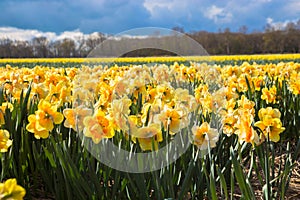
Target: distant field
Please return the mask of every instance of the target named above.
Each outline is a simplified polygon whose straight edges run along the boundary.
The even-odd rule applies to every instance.
[[[251,63],[255,62],[260,64],[271,62],[276,63],[284,61],[285,62],[293,61],[294,62],[300,62],[300,54],[261,54],[257,55],[238,55],[226,56],[228,55],[220,56],[198,56],[180,57],[176,56],[172,57],[135,57],[113,58],[31,58],[9,59],[0,59],[0,64],[6,64],[30,67],[34,66],[36,64],[47,66],[72,66],[72,65],[76,66],[82,63],[98,63],[103,64],[108,63],[119,64],[126,63],[130,64],[137,63],[151,63],[155,62],[160,63],[166,63],[181,62],[186,63],[190,61],[205,62],[214,62],[218,64],[240,64],[245,61]]]

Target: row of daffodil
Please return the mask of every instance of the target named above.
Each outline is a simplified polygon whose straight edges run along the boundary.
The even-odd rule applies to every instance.
[[[170,62],[174,62],[197,61],[214,61],[218,62],[229,61],[240,61],[240,60],[244,61],[263,60],[273,61],[282,60],[295,60],[300,59],[300,54],[260,54],[256,55],[220,55],[208,56],[210,55],[202,56],[194,56],[180,57],[176,56],[154,57],[131,57],[109,58],[32,58],[10,59],[0,59],[0,63],[63,63],[94,63],[92,62],[109,63],[115,62],[118,63],[132,63],[130,64],[139,63],[151,63],[155,62],[159,63]]]
[[[23,94],[30,88],[30,95],[31,105],[37,104],[37,109],[28,118],[27,131],[34,134],[37,139],[47,139],[57,124],[61,124],[91,139],[94,143],[98,143],[104,138],[112,138],[119,131],[134,142],[139,144],[142,150],[155,150],[163,140],[163,134],[175,135],[184,129],[190,129],[191,137],[191,142],[203,150],[216,145],[221,127],[223,133],[229,135],[237,135],[240,142],[246,142],[259,145],[265,138],[269,137],[271,141],[278,142],[281,134],[285,129],[282,124],[280,111],[274,107],[281,99],[276,95],[283,80],[287,81],[289,92],[295,95],[300,95],[300,63],[284,63],[263,65],[244,63],[240,66],[223,66],[191,63],[189,67],[175,62],[173,65],[160,64],[152,66],[140,65],[105,67],[100,66],[76,68],[51,68],[38,66],[32,69],[26,68],[15,68],[8,66],[0,69],[0,79],[5,97],[1,107],[0,118],[0,124],[5,124],[5,113],[13,111],[13,102],[18,102]],[[265,101],[268,106],[257,110],[255,102],[250,100],[244,95],[248,90],[261,91],[261,100]],[[0,134],[0,146],[1,152],[5,152],[12,144],[7,130],[1,129]],[[213,122],[212,113],[216,113],[222,125],[218,127],[212,127]],[[279,86],[275,87],[275,80],[279,81]]]

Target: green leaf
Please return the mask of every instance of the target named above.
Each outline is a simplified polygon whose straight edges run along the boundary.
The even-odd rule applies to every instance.
[[[225,199],[229,199],[229,197],[227,187],[226,181],[224,176],[220,169],[219,170],[218,166],[216,166],[217,172],[220,179],[220,185],[223,190],[223,191],[225,195]]]
[[[255,199],[254,192],[252,188],[244,174],[241,166],[239,162],[238,162],[233,149],[232,147],[230,148],[231,154],[231,158],[233,166],[235,176],[238,183],[239,187],[241,190],[242,194],[245,198],[246,199]]]
[[[43,147],[43,149],[45,153],[45,154],[48,159],[50,163],[53,168],[56,168],[57,166],[54,159],[52,154],[50,153],[46,147]]]

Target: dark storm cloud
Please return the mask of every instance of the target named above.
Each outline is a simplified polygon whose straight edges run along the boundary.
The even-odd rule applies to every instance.
[[[199,30],[215,31],[229,27],[232,31],[236,31],[240,26],[245,25],[251,30],[262,30],[267,22],[278,23],[285,23],[289,21],[295,21],[300,15],[300,4],[298,0],[289,0],[285,1],[277,0],[231,0],[227,1],[219,0],[214,1],[204,0],[97,0],[2,0],[0,3],[1,10],[0,15],[0,27],[15,27],[23,29],[32,29],[42,31],[49,31],[59,33],[66,31],[79,30],[85,33],[90,33],[96,31],[106,33],[115,34],[133,28],[148,26],[171,28],[176,26],[183,27],[186,31]]]

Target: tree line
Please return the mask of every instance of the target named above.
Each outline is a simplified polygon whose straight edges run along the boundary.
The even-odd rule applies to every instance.
[[[179,27],[172,28],[176,31],[179,31],[189,36],[198,42],[211,55],[223,55],[246,54],[279,53],[300,53],[300,19],[297,23],[288,23],[284,30],[277,30],[271,26],[267,27],[263,32],[257,32],[247,33],[247,27],[243,26],[236,32],[231,32],[228,28],[217,33],[204,31],[197,31],[186,33]],[[0,39],[0,58],[40,58],[63,57],[87,57],[91,51],[108,38],[109,37],[101,33],[96,33],[98,34],[88,38],[79,38],[75,40],[66,38],[62,40],[52,41],[45,37],[36,37],[29,41],[15,41],[8,39]],[[174,52],[170,52],[158,49],[145,48],[147,49],[139,49],[127,53],[121,56],[157,56],[174,55]],[[132,38],[122,38],[122,40],[132,40]],[[175,36],[167,36],[169,37],[176,37]]]

